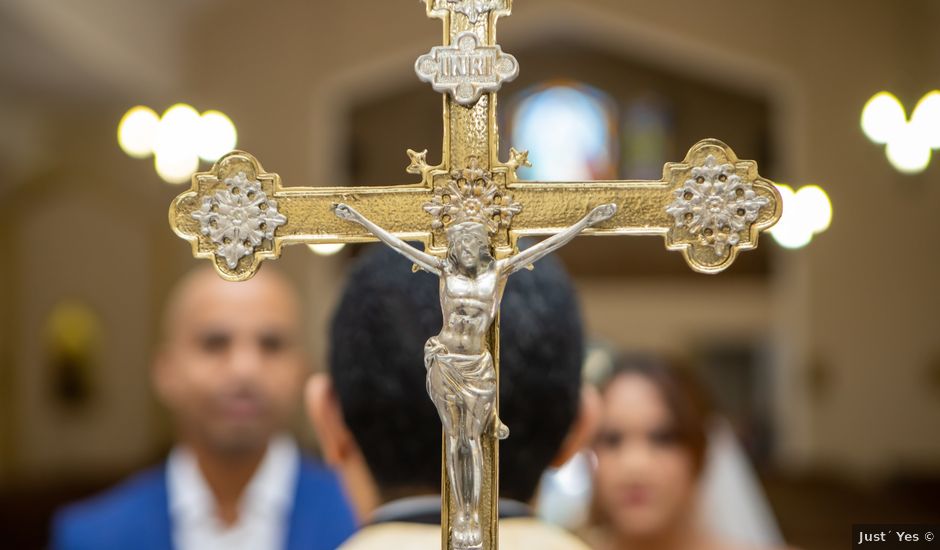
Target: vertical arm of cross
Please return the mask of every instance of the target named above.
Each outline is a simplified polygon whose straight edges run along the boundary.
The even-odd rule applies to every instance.
[[[515,58],[503,52],[496,42],[496,23],[499,18],[511,14],[511,0],[425,0],[429,17],[442,19],[443,25],[443,46],[434,48],[416,61],[416,71],[420,79],[430,82],[435,90],[443,93],[443,119],[444,131],[441,166],[428,175],[433,187],[440,189],[446,187],[454,172],[473,167],[489,172],[496,184],[503,188],[508,182],[510,169],[498,162],[499,140],[497,121],[497,93],[503,82],[512,81],[518,74],[519,66]],[[487,436],[483,442],[484,462],[482,503],[480,523],[483,527],[483,548],[496,550],[498,543],[498,440]],[[453,502],[445,462],[442,483],[442,548],[454,548],[449,526],[453,523]],[[488,340],[498,375],[499,318],[497,313]],[[440,253],[446,246],[446,236],[440,227],[432,232],[430,248]],[[509,246],[506,232],[492,244],[498,249]]]

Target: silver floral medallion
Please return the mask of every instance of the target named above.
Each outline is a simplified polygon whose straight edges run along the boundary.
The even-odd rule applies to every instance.
[[[751,183],[744,180],[737,174],[732,164],[719,164],[714,156],[708,155],[704,165],[693,168],[691,178],[675,191],[675,199],[667,209],[668,214],[674,217],[676,227],[685,228],[707,246],[713,246],[719,257],[725,257],[730,247],[740,244],[743,233],[758,219],[761,209],[771,203],[770,199],[758,194]]]
[[[200,223],[201,232],[217,245],[216,256],[225,259],[228,269],[235,269],[242,258],[252,255],[262,244],[265,240],[272,240],[276,229],[287,222],[286,217],[278,212],[276,201],[268,199],[257,180],[249,180],[244,172],[240,172],[235,176],[224,180],[227,188],[203,199],[202,207],[192,213],[192,217]]]

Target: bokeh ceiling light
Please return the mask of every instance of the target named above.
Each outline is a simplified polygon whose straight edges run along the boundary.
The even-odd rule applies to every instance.
[[[811,228],[806,224],[801,223],[802,217],[797,212],[796,194],[790,186],[782,184],[777,186],[781,194],[783,206],[783,215],[780,220],[770,231],[776,242],[787,249],[796,249],[804,247],[812,241],[813,233]]]
[[[862,113],[861,124],[863,132],[873,142],[880,145],[886,145],[885,154],[892,166],[900,172],[907,174],[921,173],[929,167],[932,155],[932,149],[940,149],[940,91],[935,90],[923,96],[913,111],[909,121],[903,104],[890,92],[881,92],[872,97],[865,106]]]
[[[234,125],[227,115],[221,112],[212,110],[202,114],[199,124],[199,157],[208,162],[215,162],[224,155],[234,150],[237,144],[237,132]]]
[[[934,90],[923,97],[915,108],[912,114],[911,124],[919,138],[928,146],[932,149],[940,149],[940,91]]]
[[[802,248],[810,244],[815,236],[827,230],[831,225],[833,213],[832,204],[827,194],[821,187],[814,185],[806,186],[795,192],[790,186],[783,184],[777,186],[783,199],[783,215],[780,221],[770,231],[775,240],[782,246],[789,249],[797,249]]]
[[[151,156],[158,127],[160,123],[160,119],[156,112],[146,106],[136,106],[128,111],[119,123],[118,132],[118,139],[121,149],[131,157],[140,159]]]
[[[308,245],[309,249],[316,254],[322,256],[332,256],[337,254],[344,249],[346,245],[342,243],[338,243],[336,244],[312,244]]]
[[[158,175],[165,181],[172,184],[182,184],[189,181],[194,173],[198,171],[199,167],[199,156],[195,154],[188,154],[184,151],[176,150],[156,154],[154,162],[155,169]]]
[[[176,152],[195,152],[198,147],[198,142],[200,126],[200,114],[192,107],[185,104],[176,104],[168,109],[161,118],[153,151],[156,156],[171,152],[176,155],[184,156]]]
[[[172,106],[160,117],[150,108],[141,106],[135,107],[126,113],[119,124],[118,137],[121,148],[130,156],[137,158],[146,158],[153,155],[156,172],[166,182],[176,184],[186,183],[199,168],[201,159],[212,163],[237,147],[237,132],[230,118],[222,112],[214,110],[207,111],[201,115],[190,105],[180,103]]]
[[[806,223],[813,233],[818,234],[826,231],[830,227],[833,214],[831,201],[826,192],[820,187],[816,185],[810,185],[801,188],[797,191],[794,197],[798,204],[798,208]]]
[[[889,92],[880,92],[871,98],[864,107],[861,120],[862,128],[868,138],[876,144],[886,144],[907,124],[906,115],[904,107],[898,98]]]
[[[890,163],[899,171],[906,174],[916,174],[924,171],[929,166],[932,154],[931,148],[921,137],[912,125],[905,125],[899,133],[888,142],[885,152]]]

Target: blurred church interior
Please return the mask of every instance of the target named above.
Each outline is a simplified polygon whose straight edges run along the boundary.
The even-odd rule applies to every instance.
[[[720,137],[743,158],[757,160],[764,176],[797,189],[819,185],[832,200],[832,224],[809,242],[763,235],[759,250],[744,253],[730,270],[716,277],[696,274],[657,237],[579,240],[560,254],[578,287],[591,341],[606,349],[667,352],[687,358],[707,383],[757,469],[781,529],[789,544],[809,549],[841,548],[851,523],[938,521],[940,478],[940,255],[931,235],[940,196],[940,165],[936,162],[912,174],[898,169],[861,129],[862,110],[874,93],[890,90],[910,112],[920,98],[940,85],[940,4],[932,0],[744,1],[516,0],[513,17],[500,22],[500,44],[520,61],[522,75],[500,93],[502,148],[532,149],[530,180],[660,178],[664,162],[678,162],[701,137]],[[432,163],[440,159],[440,97],[414,76],[414,59],[440,40],[440,29],[414,0],[352,2],[216,0],[6,0],[0,4],[0,267],[0,527],[0,538],[18,549],[42,546],[50,511],[161,459],[170,444],[170,425],[151,394],[148,370],[163,299],[174,281],[197,263],[167,225],[167,206],[187,185],[166,183],[154,169],[153,159],[132,159],[118,145],[117,126],[128,109],[141,104],[161,113],[177,102],[226,113],[237,129],[237,143],[290,185],[384,185],[411,182],[405,149],[429,149]],[[298,246],[286,248],[281,265],[302,288],[314,360],[323,365],[325,326],[356,246],[330,252]],[[316,447],[300,418],[297,429]]]

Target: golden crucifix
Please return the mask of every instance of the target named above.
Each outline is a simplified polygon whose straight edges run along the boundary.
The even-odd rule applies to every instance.
[[[719,140],[704,140],[692,147],[683,163],[666,164],[662,181],[519,182],[516,169],[527,164],[527,153],[512,149],[508,162],[498,160],[497,91],[519,74],[517,59],[503,52],[496,42],[496,20],[511,13],[512,0],[425,0],[429,17],[443,20],[444,43],[416,61],[417,76],[443,94],[444,132],[442,162],[429,166],[426,152],[407,151],[411,161],[406,171],[421,177],[419,184],[375,188],[282,187],[278,175],[265,172],[258,161],[248,153],[234,152],[221,159],[210,172],[194,175],[192,189],[178,197],[170,209],[170,223],[179,235],[192,243],[194,256],[213,260],[221,276],[234,282],[251,278],[263,260],[277,258],[285,244],[319,244],[382,241],[441,279],[442,331],[429,339],[424,350],[428,390],[444,425],[442,492],[442,545],[448,549],[496,549],[498,529],[498,441],[511,433],[498,417],[499,304],[507,277],[580,235],[664,235],[668,249],[681,251],[693,270],[714,274],[728,268],[740,251],[756,248],[759,233],[779,221],[783,203],[773,184],[759,176],[755,162],[738,160],[733,151]],[[550,236],[522,253],[516,243],[523,236]],[[423,251],[405,241],[423,242]]]

